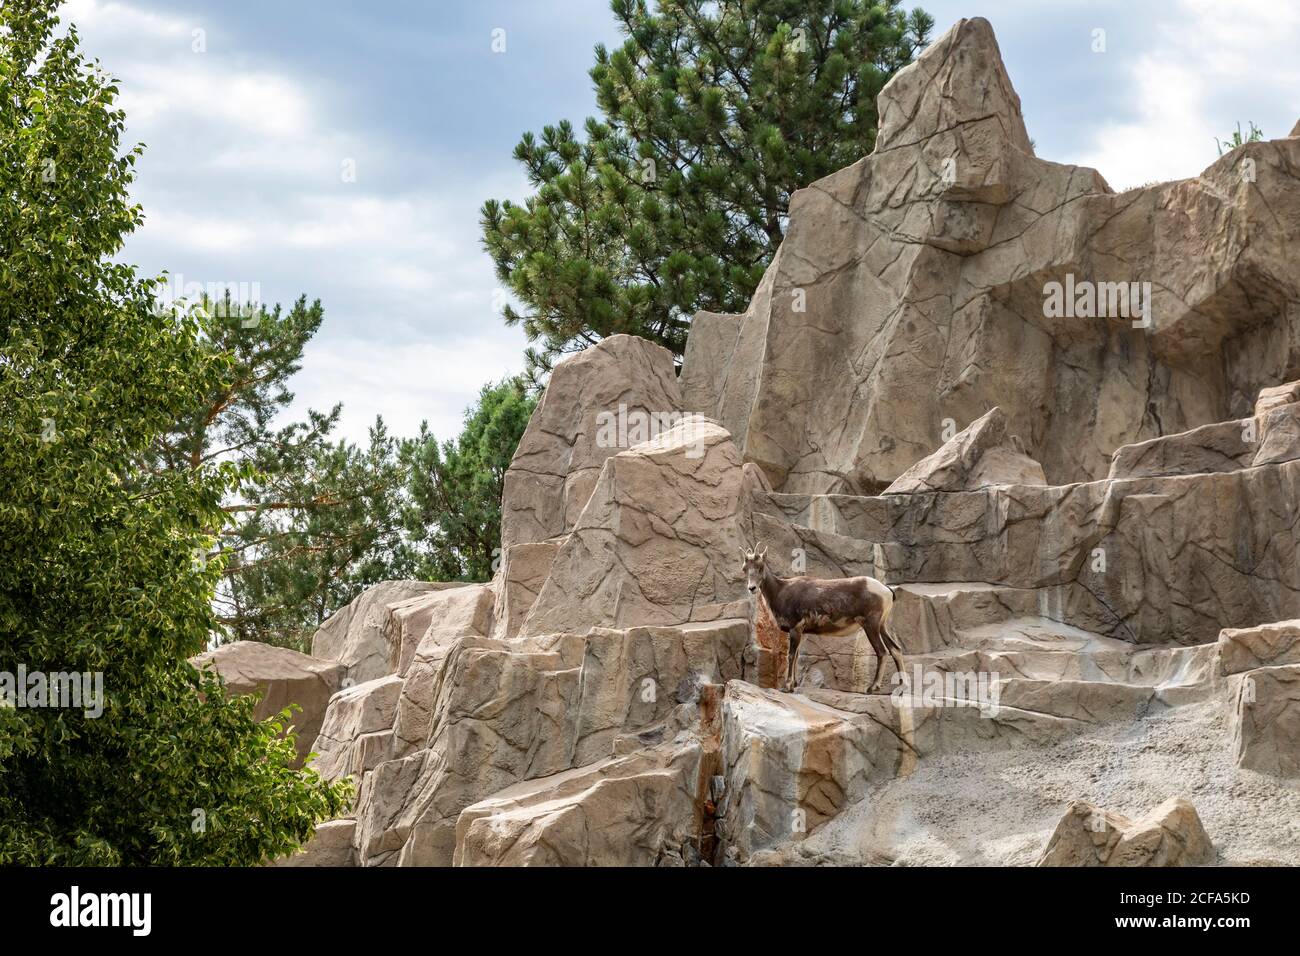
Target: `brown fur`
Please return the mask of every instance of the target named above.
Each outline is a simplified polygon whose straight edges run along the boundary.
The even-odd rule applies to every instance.
[[[760,591],[779,627],[788,634],[790,649],[784,690],[792,690],[798,683],[798,655],[803,636],[809,634],[847,636],[862,628],[876,654],[877,664],[870,690],[878,689],[885,654],[891,655],[900,671],[903,667],[900,645],[887,630],[888,618],[892,609],[892,590],[889,597],[872,590],[873,579],[865,576],[839,579],[820,579],[798,576],[783,578],[775,574],[767,564],[765,548],[761,553],[746,552],[744,567],[751,592]]]

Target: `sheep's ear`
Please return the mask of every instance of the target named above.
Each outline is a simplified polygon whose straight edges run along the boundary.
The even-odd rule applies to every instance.
[[[764,546],[763,551],[756,556],[760,559],[765,559],[768,550],[768,546]]]

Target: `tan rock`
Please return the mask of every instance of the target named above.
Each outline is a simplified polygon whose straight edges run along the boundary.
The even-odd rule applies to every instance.
[[[522,653],[500,642],[466,637],[445,651],[429,687],[413,689],[408,678],[399,704],[398,735],[403,734],[403,708],[420,709],[428,717],[423,739],[407,740],[407,751],[395,750],[398,758],[379,764],[368,776],[358,802],[356,844],[362,865],[450,865],[454,853],[456,819],[464,808],[518,782],[568,769],[574,744],[575,709],[579,670],[565,665],[559,653]],[[424,702],[414,700],[415,693],[425,694]],[[417,722],[408,718],[405,733]]]
[[[592,627],[619,627],[631,624],[674,624],[746,614],[739,553],[745,541],[742,524],[745,514],[741,463],[728,433],[709,421],[689,421],[650,441],[608,458],[585,511],[559,549],[549,575],[519,634],[524,637],[560,632],[582,634]]]
[[[492,615],[496,596],[492,584],[467,584],[423,595],[391,611],[395,620],[411,626],[390,626],[389,671],[405,677],[420,647],[449,646],[461,637],[487,637],[492,627]]]
[[[403,681],[394,674],[340,690],[330,700],[313,750],[319,755],[312,761],[312,768],[328,779],[336,779],[349,775],[358,777],[386,758]]]
[[[463,810],[458,818],[454,866],[655,866],[674,856],[680,862],[682,846],[698,839],[701,747],[691,734],[683,734],[683,740],[617,757],[611,757],[577,769],[512,786]]]
[[[1195,866],[1213,862],[1214,849],[1193,806],[1182,798],[1170,798],[1139,819],[1133,820],[1116,813],[1102,810],[1085,801],[1077,800],[1070,804],[1038,862],[1038,866]]]
[[[1243,628],[1228,628],[1221,631],[1219,637],[1219,654],[1223,672],[1229,675],[1238,674],[1260,667],[1300,663],[1300,620],[1289,620]]]
[[[1300,458],[1300,402],[1277,406],[1267,411],[1259,420],[1262,439],[1251,464],[1255,466],[1287,462]]]
[[[1293,403],[1300,402],[1300,381],[1294,381],[1264,388],[1259,391],[1254,407],[1253,415],[1257,418],[1263,418],[1268,412],[1277,407]]]
[[[1206,425],[1188,431],[1121,446],[1113,454],[1108,479],[1118,479],[1233,471],[1250,466],[1257,452],[1257,444],[1247,440],[1250,418]]]
[[[785,842],[801,840],[886,779],[910,773],[926,757],[947,752],[1040,747],[1081,731],[1077,713],[1058,715],[998,704],[991,695],[983,700],[993,707],[981,707],[979,698],[931,697],[919,686],[914,697],[896,684],[894,693],[865,695],[818,688],[787,695],[736,681],[728,683],[722,709],[722,769],[726,792],[719,810],[718,835],[724,851],[733,849],[741,863],[757,852]]]
[[[350,819],[340,819],[317,824],[313,837],[298,852],[278,859],[269,865],[277,867],[350,867],[356,865],[352,841],[355,829],[355,821]]]
[[[558,364],[551,374],[545,392],[517,448],[505,478],[502,519],[502,545],[506,548],[520,543],[544,541],[572,529],[586,503],[606,458],[657,433],[678,418],[683,410],[671,352],[635,336],[614,335]]]
[[[346,671],[344,665],[314,658],[289,649],[253,641],[240,641],[223,645],[190,660],[198,668],[214,668],[223,680],[228,695],[260,694],[255,714],[258,719],[268,719],[290,705],[296,705],[302,709],[291,718],[290,727],[296,734],[295,744],[299,763],[306,759],[319,733],[330,698],[342,685]]]
[[[1042,467],[1023,453],[1023,447],[1017,438],[1008,434],[1006,416],[995,406],[934,452],[911,467],[885,489],[885,494],[913,493],[920,491],[969,491],[993,485],[1046,485]]]
[[[587,636],[576,715],[576,738],[573,762],[581,766],[609,755],[616,737],[666,723],[676,707],[696,703],[701,687],[743,677],[745,652],[750,643],[749,621],[733,619],[668,627],[639,627],[620,630],[594,627]]]
[[[400,605],[412,598],[454,585],[415,581],[386,581],[372,586],[347,605],[334,613],[317,631],[312,640],[312,657],[340,662],[346,669],[345,677],[353,683],[362,683],[391,673],[388,618],[390,606]]]
[[[1232,720],[1232,739],[1239,766],[1265,773],[1286,776],[1300,775],[1300,663],[1258,668],[1245,672],[1237,682]]]
[[[872,155],[793,194],[787,234],[743,316],[701,316],[697,343],[688,342],[682,378],[693,407],[728,428],[745,460],[760,465],[779,492],[874,494],[941,445],[945,421],[970,422],[996,404],[1053,485],[1104,478],[1116,448],[1249,414],[1258,390],[1286,379],[1300,363],[1300,283],[1291,262],[1300,231],[1300,142],[1292,138],[1248,144],[1219,159],[1198,177],[1114,194],[1096,171],[1036,159],[990,26],[979,18],[961,21],[888,84],[879,96],[880,129]],[[1247,181],[1240,166],[1248,160],[1254,175]]]
[[[500,573],[495,585],[495,604],[493,612],[492,638],[508,641],[516,637],[549,574],[562,539],[555,539],[549,541],[517,544],[505,548]]]

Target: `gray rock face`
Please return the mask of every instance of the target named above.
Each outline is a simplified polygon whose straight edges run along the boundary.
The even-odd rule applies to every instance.
[[[701,316],[698,343],[688,343],[683,379],[687,404],[727,427],[745,459],[760,465],[780,492],[873,494],[939,447],[945,420],[972,421],[997,404],[1052,484],[1103,478],[1116,447],[1248,414],[1256,393],[1300,369],[1300,288],[1290,258],[1300,231],[1299,144],[1294,138],[1255,143],[1220,158],[1197,178],[1114,194],[1096,171],[1036,159],[990,25],[976,18],[960,22],[886,86],[879,99],[880,129],[873,155],[794,194],[786,237],[746,312],[740,317]],[[1254,182],[1246,182],[1240,164],[1253,163]]]
[[[258,719],[268,719],[292,704],[301,708],[301,713],[295,713],[290,725],[296,734],[295,744],[299,762],[306,759],[319,733],[330,698],[342,685],[346,671],[343,665],[318,659],[289,649],[251,641],[240,641],[224,645],[195,657],[190,661],[198,668],[215,668],[224,682],[228,695],[259,694],[260,698],[254,712]]]

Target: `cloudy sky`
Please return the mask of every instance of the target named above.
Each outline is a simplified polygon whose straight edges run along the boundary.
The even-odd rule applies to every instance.
[[[595,106],[587,75],[594,43],[619,41],[607,0],[385,0],[381,4],[318,0],[69,0],[63,16],[77,24],[85,46],[121,83],[130,140],[147,144],[135,193],[149,221],[129,242],[124,256],[150,274],[168,270],[177,282],[243,283],[268,302],[320,297],[327,317],[293,384],[299,407],[345,404],[342,434],[359,441],[377,413],[399,434],[412,433],[425,418],[440,437],[451,437],[480,385],[520,370],[523,337],[493,314],[495,276],[479,241],[477,210],[485,198],[525,198],[527,186],[510,153],[520,134],[566,117],[579,123]],[[1287,135],[1300,114],[1300,4],[1242,0],[1227,5],[1209,0],[936,0],[921,4],[936,18],[936,37],[961,16],[986,16],[993,24],[1040,157],[1097,167],[1115,188],[1196,174],[1216,157],[1215,139],[1252,119],[1269,138]],[[494,30],[504,30],[505,52],[492,52]],[[1097,30],[1104,31],[1104,52],[1095,52]]]

